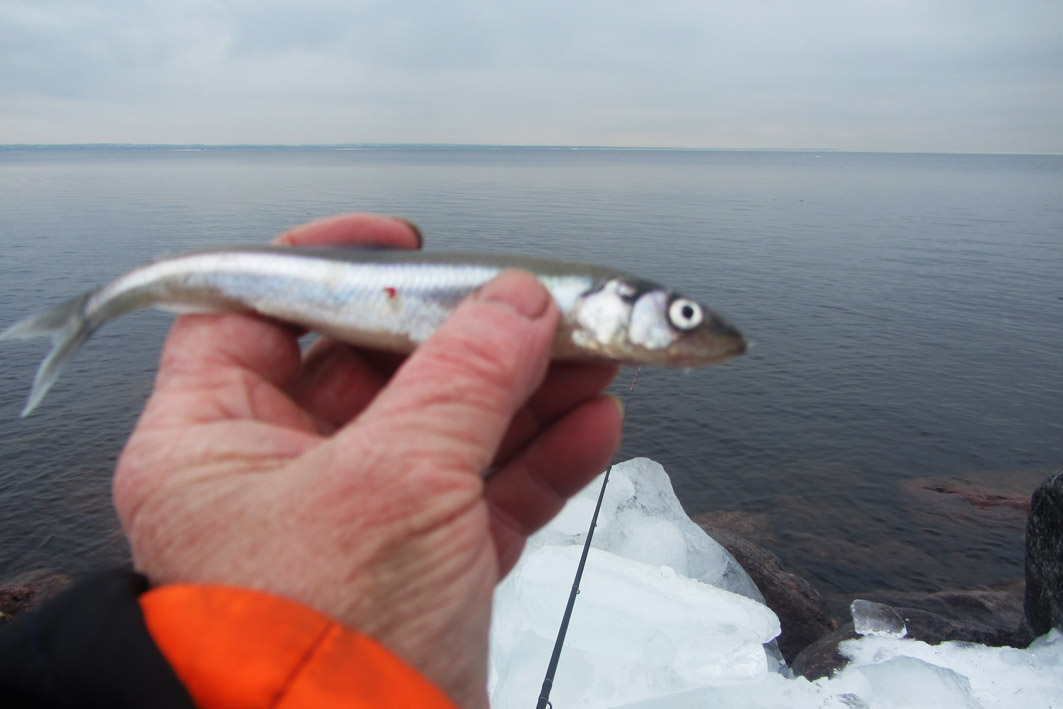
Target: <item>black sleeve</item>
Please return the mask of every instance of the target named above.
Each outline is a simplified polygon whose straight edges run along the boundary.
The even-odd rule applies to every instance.
[[[43,707],[78,707],[194,709],[194,704],[148,633],[137,598],[147,587],[146,578],[128,571],[112,571],[91,578],[76,585],[36,611],[19,617],[0,628],[0,706],[14,708]]]

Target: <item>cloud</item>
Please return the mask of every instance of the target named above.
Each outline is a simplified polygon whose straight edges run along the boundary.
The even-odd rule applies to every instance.
[[[592,0],[505,3],[413,0],[298,3],[190,0],[183,3],[117,1],[96,5],[69,1],[56,3],[0,2],[0,130],[9,142],[459,142],[613,144],[726,147],[837,147],[850,149],[1063,151],[1057,117],[1063,113],[1063,49],[1054,31],[1063,19],[1063,5],[1053,1],[1000,4],[955,2],[825,2],[813,4],[762,0],[731,2]]]

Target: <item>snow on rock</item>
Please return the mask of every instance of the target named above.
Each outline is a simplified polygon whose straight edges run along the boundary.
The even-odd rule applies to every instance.
[[[959,643],[928,644],[892,636],[899,632],[867,606],[856,609],[875,634],[842,643],[840,649],[852,663],[833,677],[810,681],[781,674],[769,641],[779,633],[778,621],[735,560],[684,514],[661,465],[647,459],[637,459],[614,466],[551,694],[553,705],[567,709],[617,707],[636,709],[696,709],[742,707],[848,708],[937,707],[1060,707],[1063,694],[1063,634],[1054,630],[1024,650]],[[557,519],[530,540],[521,561],[496,591],[489,687],[495,709],[515,709],[536,704],[601,484],[600,478],[567,505]]]
[[[819,680],[828,684],[850,681],[855,674],[871,681],[870,706],[919,706],[1007,708],[1020,707],[1060,707],[1063,702],[1063,634],[1056,630],[1037,639],[1026,649],[989,647],[972,643],[948,642],[932,646],[920,641],[870,636],[841,643],[839,649],[852,662],[832,680]],[[905,697],[918,697],[917,691],[930,698],[905,702]],[[933,701],[936,696],[943,697],[951,690],[951,701]]]

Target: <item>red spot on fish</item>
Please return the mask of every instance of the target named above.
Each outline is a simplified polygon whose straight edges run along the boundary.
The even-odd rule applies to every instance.
[[[397,290],[393,287],[385,287],[384,290],[387,294],[389,298],[395,298],[397,294]]]

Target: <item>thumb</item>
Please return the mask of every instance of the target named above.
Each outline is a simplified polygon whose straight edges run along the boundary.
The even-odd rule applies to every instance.
[[[406,361],[370,407],[357,421],[363,433],[385,423],[389,440],[400,440],[401,450],[392,452],[427,458],[435,464],[479,474],[489,465],[514,414],[543,382],[560,313],[547,291],[531,273],[507,270],[462,303],[440,329]]]

